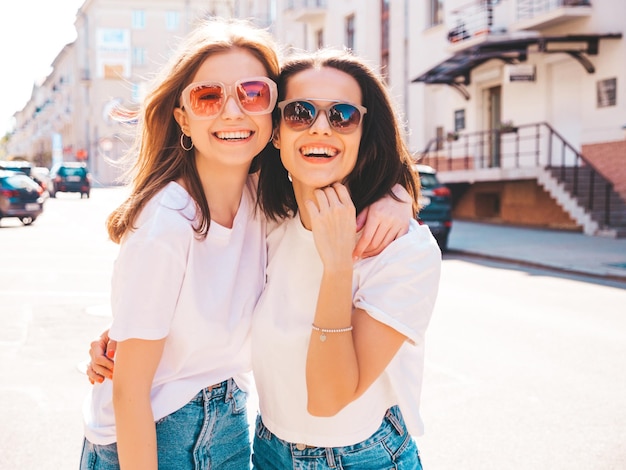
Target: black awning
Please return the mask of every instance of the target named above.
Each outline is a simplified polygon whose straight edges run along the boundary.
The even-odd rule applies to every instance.
[[[539,36],[515,37],[508,35],[488,35],[484,41],[457,52],[453,55],[416,78],[411,82],[423,82],[427,84],[446,84],[457,89],[469,100],[469,95],[465,86],[470,84],[470,74],[474,68],[492,59],[497,59],[510,64],[517,64],[527,60],[530,46],[538,46],[535,52],[544,53],[567,53],[580,62],[588,73],[592,73],[596,70],[585,55],[596,55],[598,51],[598,44],[600,39],[619,39],[623,36],[620,32],[613,34],[595,34],[552,36]]]

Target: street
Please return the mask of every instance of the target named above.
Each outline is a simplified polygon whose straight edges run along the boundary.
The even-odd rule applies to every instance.
[[[422,396],[422,413],[426,428],[425,435],[417,439],[425,469],[536,470],[619,470],[626,466],[626,285],[450,254],[444,256],[440,294],[427,337],[425,378]],[[78,469],[82,440],[81,404],[91,385],[80,371],[88,357],[89,342],[107,326],[111,317],[108,303],[110,276],[118,246],[108,241],[104,225],[106,216],[124,197],[124,188],[94,188],[89,199],[82,199],[76,194],[61,194],[46,202],[44,213],[32,226],[25,227],[16,219],[2,219],[0,228],[0,469]],[[250,415],[254,417],[256,397],[250,399]]]

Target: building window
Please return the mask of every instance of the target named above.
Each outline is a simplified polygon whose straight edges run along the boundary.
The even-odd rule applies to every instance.
[[[141,10],[133,10],[132,13],[132,28],[135,29],[144,29],[145,27],[145,11]]]
[[[616,97],[617,85],[616,78],[601,80],[597,82],[597,107],[601,108],[603,107],[616,106]]]
[[[348,15],[345,20],[345,46],[350,50],[354,50],[355,30],[355,15]]]
[[[429,27],[435,26],[443,23],[443,0],[429,0]]]
[[[317,48],[323,48],[324,46],[324,33],[323,29],[318,29],[315,34],[316,36],[316,40]]]
[[[132,55],[133,65],[137,66],[141,66],[145,65],[145,58],[146,52],[145,48],[139,47],[134,47],[132,53]]]
[[[167,12],[166,13],[166,29],[170,31],[175,31],[179,29],[180,17],[179,12],[175,11],[169,11]]]
[[[385,81],[388,83],[389,48],[389,0],[381,0],[381,56],[380,60],[381,68],[381,73]]]
[[[465,109],[459,109],[454,111],[454,131],[457,132],[465,129],[466,124],[465,123]]]

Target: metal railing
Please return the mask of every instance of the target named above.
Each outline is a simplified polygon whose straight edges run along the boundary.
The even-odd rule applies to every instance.
[[[543,168],[550,172],[559,182],[563,183],[572,195],[590,212],[596,213],[604,226],[611,226],[616,205],[612,183],[605,178],[588,160],[548,123],[542,122],[508,128],[479,131],[441,137],[431,139],[424,150],[415,156],[418,162],[431,166],[440,172],[451,171],[474,171],[493,168],[504,169]]]
[[[531,19],[535,17],[565,6],[591,6],[591,0],[517,0],[517,20]]]
[[[448,34],[448,40],[453,43],[468,39],[472,37],[484,34],[489,33],[493,24],[493,7],[491,1],[476,0],[459,7],[451,12],[450,24],[453,25]]]

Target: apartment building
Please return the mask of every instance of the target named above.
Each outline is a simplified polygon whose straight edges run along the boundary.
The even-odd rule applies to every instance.
[[[119,109],[132,109],[138,106],[153,75],[165,62],[182,37],[202,19],[213,16],[252,18],[261,28],[269,25],[269,1],[258,0],[86,0],[76,14],[75,25],[78,39],[62,48],[52,65],[53,69],[44,82],[34,87],[31,98],[24,108],[15,114],[16,126],[8,144],[9,155],[25,158],[39,165],[49,166],[57,161],[86,161],[96,184],[108,185],[115,184],[121,170],[115,163],[127,150],[134,136],[135,127],[112,118]]]
[[[427,43],[445,43],[444,55],[430,48],[416,49],[420,63],[427,66],[411,81],[422,85],[422,108],[428,115],[425,145],[419,155],[423,160],[440,169],[442,179],[450,185],[456,198],[455,215],[462,217],[499,222],[580,230],[588,234],[626,237],[626,142],[624,132],[626,121],[626,49],[624,16],[626,3],[616,0],[511,0],[466,2],[460,1],[430,2],[443,10],[442,16],[432,15],[441,22],[422,32],[420,40]]]

